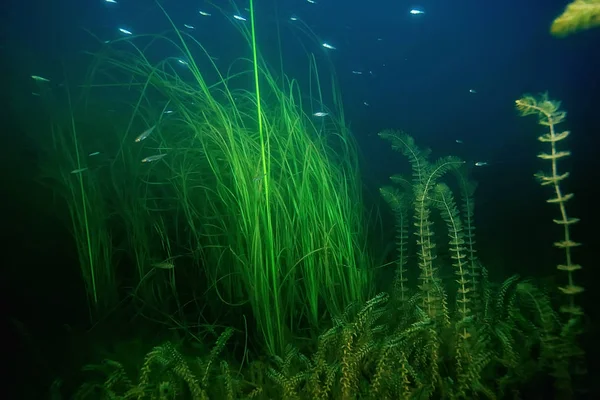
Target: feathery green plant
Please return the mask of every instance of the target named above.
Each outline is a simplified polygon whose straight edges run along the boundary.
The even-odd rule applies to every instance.
[[[584,288],[575,284],[574,272],[582,269],[581,265],[574,263],[572,259],[572,250],[581,244],[571,239],[571,226],[579,222],[578,218],[569,217],[567,212],[566,203],[574,196],[572,193],[564,194],[561,184],[569,175],[569,171],[560,175],[558,168],[558,161],[570,155],[570,151],[560,150],[556,146],[570,135],[569,131],[557,132],[557,125],[561,124],[566,119],[566,112],[560,109],[560,102],[549,99],[548,94],[544,93],[537,97],[526,95],[516,101],[516,108],[521,116],[537,115],[539,124],[547,128],[547,132],[537,138],[540,142],[548,143],[550,147],[550,153],[540,153],[537,157],[551,162],[551,172],[547,174],[542,172],[535,174],[542,186],[550,186],[553,190],[554,196],[546,202],[558,205],[560,212],[560,219],[553,219],[554,223],[562,227],[563,233],[562,241],[554,242],[554,246],[564,251],[565,258],[564,263],[559,264],[556,269],[567,273],[567,284],[558,288],[561,292],[567,296],[567,304],[560,307],[560,311],[568,316],[567,321],[558,325],[561,330],[560,335],[547,329],[543,338],[543,343],[547,349],[546,355],[552,355],[553,373],[556,379],[555,386],[564,396],[572,397],[571,371],[580,370],[579,365],[582,361],[583,352],[579,347],[576,340],[581,331],[581,318],[584,312],[575,302],[575,296],[584,292]],[[545,317],[542,321],[546,327],[554,318],[549,305],[533,296],[537,308],[542,303]],[[551,327],[558,326],[553,323]]]
[[[402,352],[395,356],[404,363],[398,369],[406,371],[409,365],[417,378],[396,382],[396,388],[403,387],[406,394],[422,385],[427,397],[462,398],[480,395],[493,399],[515,391],[539,374],[551,372],[562,393],[568,393],[570,370],[564,354],[578,355],[578,349],[572,339],[575,329],[558,323],[547,294],[538,289],[529,281],[518,282],[518,277],[512,277],[496,288],[487,278],[487,273],[475,255],[473,196],[475,185],[468,180],[463,163],[453,158],[442,158],[431,166],[428,161],[429,150],[420,150],[409,135],[384,130],[379,136],[390,141],[394,149],[402,152],[410,161],[413,173],[412,187],[406,188],[408,180],[394,177],[392,181],[401,182],[416,212],[414,227],[420,275],[416,293],[407,304],[414,309],[409,319],[405,318],[410,309],[402,308],[401,324],[392,324],[393,330],[391,336],[406,338],[407,332],[412,332],[411,324],[419,325],[418,335],[403,340]],[[447,268],[433,252],[436,215],[431,213],[436,208],[448,231],[449,264],[454,268],[454,279],[445,281],[437,270]],[[402,208],[399,204],[403,192],[393,188],[382,188],[383,197],[390,205],[398,220],[402,220]],[[440,178],[450,169],[455,172],[464,210],[461,214],[450,189]],[[456,288],[455,307],[449,307],[447,298],[451,285]],[[410,269],[401,263],[396,274],[410,275]],[[405,253],[405,242],[399,241],[399,253]],[[406,348],[416,346],[419,350],[413,353],[407,352]],[[410,287],[410,280],[405,280],[403,287]],[[506,372],[497,376],[498,368]],[[406,236],[406,229],[402,228],[402,236]],[[571,333],[562,334],[565,329]]]

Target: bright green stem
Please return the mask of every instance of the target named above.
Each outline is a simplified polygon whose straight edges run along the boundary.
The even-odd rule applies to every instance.
[[[267,268],[270,269],[269,273],[272,283],[270,296],[272,296],[275,316],[277,337],[281,339],[282,328],[281,323],[281,316],[279,298],[278,272],[275,258],[273,238],[273,228],[271,219],[269,180],[269,164],[266,157],[269,153],[269,136],[264,134],[261,104],[258,61],[253,0],[250,0],[250,9],[251,35],[253,59],[253,64],[256,96],[257,118],[261,149],[261,162],[264,186],[264,193],[266,212],[267,248],[269,252],[269,260]],[[271,327],[267,327],[268,342],[272,341]],[[254,268],[259,267],[255,264]]]
[[[80,188],[82,205],[87,245],[89,264],[92,287],[92,292],[94,301],[94,305],[98,306],[97,287],[96,289],[95,273],[94,258],[92,253],[91,244],[90,232],[89,228],[86,198],[83,182],[83,174],[78,174],[78,179]],[[81,169],[81,162],[74,118],[72,111],[72,105],[69,91],[67,90],[68,101],[71,112],[71,127],[75,149],[77,165],[77,169]]]

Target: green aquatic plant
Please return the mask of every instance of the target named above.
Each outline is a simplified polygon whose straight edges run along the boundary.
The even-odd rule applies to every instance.
[[[44,93],[44,107],[49,112],[50,135],[43,152],[40,175],[41,180],[52,189],[57,196],[65,201],[70,221],[70,229],[73,236],[78,257],[78,261],[87,297],[91,320],[104,316],[118,303],[117,280],[114,269],[115,257],[108,218],[112,208],[104,195],[105,189],[95,173],[83,145],[82,122],[75,114],[76,110],[72,101],[70,88],[66,87],[66,112],[57,108],[57,100],[45,86],[40,92]],[[40,85],[47,85],[44,81]]]
[[[447,157],[441,158],[431,165],[428,160],[429,150],[421,150],[415,144],[413,138],[404,133],[391,131],[385,131],[378,133],[380,137],[391,142],[393,148],[408,157],[412,168],[412,199],[415,211],[414,218],[414,225],[417,229],[416,234],[418,238],[418,251],[420,274],[419,278],[421,282],[420,286],[424,293],[422,306],[431,318],[445,318],[443,300],[440,296],[438,269],[434,264],[435,254],[434,250],[435,246],[432,227],[433,223],[430,218],[431,208],[434,203],[434,193],[438,180],[446,173],[460,167],[464,162],[456,157]]]
[[[414,378],[395,383],[396,388],[403,387],[406,394],[419,390],[424,397],[460,398],[482,396],[492,399],[505,396],[509,391],[516,393],[532,379],[550,373],[559,392],[568,396],[571,391],[570,379],[573,369],[569,360],[581,353],[573,339],[576,328],[572,322],[562,323],[553,308],[549,296],[529,281],[519,281],[519,277],[511,277],[498,286],[487,279],[487,272],[475,254],[474,215],[473,196],[475,185],[469,179],[463,162],[454,158],[443,157],[431,164],[428,159],[430,151],[418,148],[411,137],[402,132],[384,131],[379,136],[392,142],[392,147],[407,156],[412,168],[412,181],[396,174],[391,180],[400,184],[401,188],[386,187],[382,189],[383,198],[389,203],[398,221],[398,250],[402,261],[398,261],[396,277],[400,277],[401,288],[393,291],[401,300],[392,302],[397,316],[391,332],[404,340],[396,359],[405,361],[396,368],[403,370],[411,369]],[[411,243],[406,240],[411,234],[410,226],[404,222],[409,205],[415,210],[414,231],[418,258],[419,284],[410,285],[411,270],[404,254],[410,253]],[[447,257],[440,257],[444,250],[433,251],[443,245],[434,241],[438,217],[432,212],[437,209],[448,232]],[[447,171],[453,171],[461,194],[462,214],[450,188],[442,179]],[[524,99],[521,106],[538,105],[554,118],[558,108]],[[551,127],[551,134],[545,135],[544,139],[560,139]],[[450,279],[441,278],[450,267],[454,270]],[[542,113],[540,122],[550,127],[546,114]],[[414,332],[412,326],[419,327],[416,334],[406,339],[407,332]],[[413,347],[421,349],[413,353],[406,350]],[[562,154],[554,149],[552,153],[558,157]],[[386,357],[398,350],[390,349]],[[548,176],[547,181],[557,181]]]
[[[579,222],[578,218],[569,217],[567,213],[566,204],[574,195],[571,193],[563,194],[561,183],[569,176],[568,172],[560,174],[558,170],[558,161],[571,155],[569,151],[562,151],[557,148],[557,144],[569,136],[569,131],[558,132],[556,127],[566,119],[566,112],[560,110],[560,102],[548,99],[547,92],[537,98],[528,95],[516,100],[516,107],[521,116],[538,115],[538,123],[548,129],[546,133],[538,137],[539,141],[550,144],[551,153],[540,153],[538,157],[551,162],[551,170],[550,174],[539,173],[535,175],[543,186],[551,186],[556,197],[546,200],[549,203],[558,205],[561,218],[552,221],[563,228],[563,240],[553,244],[557,247],[564,250],[565,262],[556,268],[567,273],[567,285],[559,288],[562,292],[568,296],[568,305],[561,307],[563,311],[574,317],[582,315],[581,308],[575,305],[575,296],[583,292],[583,287],[575,285],[573,273],[583,268],[572,261],[572,250],[581,244],[571,239],[571,226]]]
[[[127,379],[122,366],[113,360],[104,366],[110,370],[99,383],[88,381],[80,388],[81,398],[92,398],[91,388],[101,389],[115,398],[141,398],[187,398],[328,399],[437,398],[458,399],[471,398],[544,397],[548,395],[546,381],[553,380],[559,398],[573,398],[572,380],[575,362],[582,354],[575,340],[578,332],[577,313],[563,323],[546,290],[518,276],[513,276],[498,284],[489,281],[487,271],[475,255],[474,213],[473,196],[475,186],[469,179],[464,164],[456,158],[443,157],[434,162],[428,160],[429,151],[418,148],[411,137],[401,132],[385,131],[381,136],[391,141],[395,149],[407,154],[413,168],[413,181],[396,174],[391,180],[400,187],[386,187],[380,191],[398,218],[397,240],[399,256],[392,297],[383,292],[364,303],[351,303],[341,312],[334,314],[329,328],[302,351],[290,343],[281,354],[271,356],[269,361],[256,360],[239,367],[237,374],[232,374],[228,362],[217,358],[233,331],[226,330],[208,356],[199,358],[197,364],[191,363],[169,343],[156,347],[147,355],[139,373],[138,385]],[[519,108],[535,106],[550,112],[556,122],[558,106],[524,98]],[[445,178],[451,170],[457,179],[462,212]],[[434,254],[432,249],[445,246],[432,232],[440,230],[447,232],[447,257],[441,249]],[[417,254],[416,262],[407,255],[413,246],[430,257]],[[410,208],[415,210],[412,227],[406,222]],[[546,114],[542,113],[540,121],[550,128]],[[446,269],[452,270],[452,278],[443,278]],[[558,139],[560,135],[551,134],[542,137]],[[559,182],[545,174],[547,182]],[[416,235],[415,243],[407,239]]]
[[[555,161],[564,155],[554,145],[567,135],[554,132],[554,127],[564,116],[553,101],[525,98],[516,103],[523,114],[537,114],[550,131],[542,140],[552,144],[552,175],[540,175],[541,180],[554,186],[563,219],[554,222],[565,227],[565,238],[556,245],[564,249],[567,261],[558,268],[567,272],[569,283],[561,289],[569,297],[567,322],[562,322],[545,291],[514,276],[494,285],[476,254],[473,195],[475,186],[468,178],[464,162],[452,156],[429,160],[430,150],[418,148],[413,138],[403,132],[385,131],[379,134],[408,159],[413,173],[409,179],[396,174],[381,192],[396,216],[398,257],[392,296],[382,293],[372,298],[371,266],[365,246],[355,145],[344,122],[341,108],[318,124],[311,117],[299,83],[284,76],[276,77],[260,54],[255,11],[251,3],[251,29],[239,27],[250,53],[225,71],[217,66],[200,42],[173,26],[173,34],[124,38],[105,45],[97,55],[85,86],[84,115],[103,94],[119,95],[119,113],[127,121],[113,130],[112,157],[88,179],[67,171],[85,169],[83,132],[72,117],[68,129],[54,131],[58,169],[76,233],[84,279],[93,302],[115,291],[117,275],[125,281],[120,293],[135,298],[138,313],[148,316],[149,309],[200,343],[193,329],[215,330],[197,322],[209,314],[239,317],[247,334],[246,313],[250,309],[259,339],[272,362],[257,362],[231,369],[229,361],[217,359],[235,330],[227,329],[208,356],[192,359],[170,341],[155,347],[145,356],[135,380],[121,363],[113,360],[87,369],[102,376],[81,386],[78,398],[296,398],[317,399],[340,398],[500,398],[527,393],[527,384],[550,371],[562,393],[571,394],[571,360],[582,354],[575,343],[580,312],[572,298],[582,290],[571,279],[578,266],[571,262],[570,220],[566,212]],[[174,67],[182,60],[174,58],[152,59],[154,47],[167,44],[185,59],[185,71]],[[303,329],[311,336],[301,350],[291,344]],[[108,247],[118,249],[119,257],[99,258]],[[308,56],[312,76],[319,81],[315,58]],[[453,194],[449,171],[457,178],[459,197]],[[139,135],[152,127],[151,133],[142,140]],[[243,362],[248,353],[246,337]]]
[[[584,292],[584,288],[575,283],[575,272],[581,270],[582,266],[574,262],[572,252],[582,244],[571,239],[571,227],[579,222],[578,218],[568,217],[566,203],[575,196],[571,193],[565,193],[562,185],[565,179],[569,176],[569,172],[559,173],[559,161],[571,155],[570,151],[558,149],[558,145],[570,135],[569,131],[558,132],[558,125],[564,122],[566,118],[566,112],[560,109],[560,102],[549,98],[547,92],[537,96],[525,95],[515,102],[517,110],[521,116],[537,115],[539,124],[545,127],[546,132],[537,138],[541,142],[550,145],[550,153],[539,153],[538,158],[549,161],[551,165],[550,173],[539,172],[535,175],[542,186],[550,186],[553,190],[553,197],[545,201],[559,206],[560,218],[552,219],[554,223],[562,227],[564,237],[559,241],[555,242],[554,247],[564,250],[564,262],[557,265],[556,269],[566,273],[566,284],[557,288],[566,296],[567,302],[560,307],[560,311],[567,315],[567,320],[556,323],[560,328],[560,334],[551,335],[547,336],[547,352],[556,378],[555,387],[565,396],[572,397],[572,371],[581,369],[583,352],[577,344],[577,337],[581,332],[581,319],[584,314],[582,309],[576,302],[574,298]]]
[[[233,331],[227,330],[221,335],[210,352],[193,360],[169,342],[153,348],[145,357],[135,376],[116,360],[107,360],[102,365],[85,367],[89,377],[80,387],[75,398],[90,399],[101,393],[110,398],[167,398],[190,399],[250,398],[265,399],[320,399],[442,398],[455,399],[481,397],[491,399],[517,395],[530,395],[527,384],[545,370],[564,372],[559,361],[569,340],[562,340],[560,325],[547,295],[530,282],[512,276],[500,285],[491,285],[484,276],[481,313],[477,324],[472,324],[471,336],[465,339],[461,312],[453,317],[451,327],[441,327],[413,302],[402,310],[402,323],[398,324],[394,303],[386,293],[381,293],[361,306],[354,304],[332,320],[332,326],[319,336],[310,355],[289,344],[281,356],[272,356],[268,362],[256,360],[245,366],[233,367],[232,362],[217,359]]]
[[[248,43],[249,57],[239,59],[227,69],[219,68],[199,41],[179,29],[159,3],[174,31],[168,34],[121,38],[104,44],[94,57],[84,85],[80,110],[83,116],[100,118],[113,128],[103,133],[103,152],[110,154],[94,176],[103,182],[97,196],[109,205],[108,218],[99,219],[111,227],[109,242],[119,250],[119,261],[106,266],[107,271],[120,278],[120,298],[133,297],[140,314],[179,326],[188,326],[187,319],[195,320],[204,309],[219,315],[224,307],[231,314],[246,315],[250,308],[264,344],[275,355],[285,350],[287,339],[297,329],[317,330],[325,315],[343,311],[347,304],[367,299],[371,291],[370,259],[367,255],[356,147],[344,122],[342,108],[328,110],[331,115],[316,122],[310,112],[301,83],[285,76],[276,77],[260,53],[259,27],[252,7],[250,29],[239,27],[243,39]],[[170,57],[156,60],[151,56],[158,47],[163,55],[167,45],[182,58]],[[307,55],[312,84],[320,78],[315,57]],[[323,97],[318,83],[316,97]],[[92,128],[83,136],[93,137]],[[109,106],[105,99],[115,99]]]
[[[102,364],[85,366],[84,371],[91,377],[79,387],[73,398],[79,400],[94,398],[127,399],[178,399],[187,398],[195,400],[207,400],[211,398],[237,398],[243,388],[243,383],[233,377],[225,360],[218,362],[217,358],[232,335],[232,329],[227,329],[218,338],[214,346],[208,355],[193,360],[186,357],[178,350],[177,346],[170,342],[157,346],[147,353],[133,380],[121,362],[109,359],[104,360]],[[252,397],[251,390],[248,396]]]

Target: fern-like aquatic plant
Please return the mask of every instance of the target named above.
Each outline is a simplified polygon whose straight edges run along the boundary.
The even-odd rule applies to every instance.
[[[503,398],[510,392],[515,396],[523,385],[542,372],[551,372],[560,391],[568,394],[570,370],[566,354],[578,354],[572,339],[576,331],[574,324],[557,324],[549,296],[531,283],[514,276],[497,286],[490,282],[476,255],[474,231],[474,206],[473,199],[475,184],[469,181],[464,163],[454,157],[444,157],[431,164],[428,160],[429,151],[420,151],[408,135],[386,130],[380,136],[391,141],[393,147],[409,158],[413,171],[411,196],[401,197],[402,191],[391,187],[382,188],[381,193],[398,218],[399,202],[411,199],[415,212],[414,228],[419,256],[420,281],[416,295],[409,298],[403,311],[407,316],[398,324],[390,324],[391,332],[384,342],[380,356],[386,360],[395,357],[401,364],[392,364],[395,372],[402,371],[402,381],[396,381],[394,389],[381,384],[380,377],[386,374],[382,364],[378,364],[374,385],[378,393],[391,398],[399,395],[399,387],[405,395],[420,392],[422,397],[461,398],[485,397],[490,399]],[[449,258],[455,279],[442,280],[437,268],[446,268],[440,260],[435,260],[433,236],[437,224],[435,210],[439,211],[447,229]],[[461,213],[450,188],[442,179],[448,171],[454,171],[464,207]],[[552,115],[557,109],[552,102],[540,104],[541,109]],[[449,286],[456,287],[454,307],[448,305]],[[407,180],[395,176],[392,180],[406,186]],[[549,120],[542,114],[539,121],[547,126]],[[406,276],[409,268],[402,266],[402,276]],[[559,158],[562,154],[553,148],[553,153]],[[408,280],[403,282],[403,287],[410,289]],[[545,177],[550,182],[559,181],[551,177]],[[562,137],[550,134],[546,139]],[[528,99],[523,106],[535,103]],[[406,234],[406,228],[401,228],[402,235]]]
[[[207,358],[197,358],[195,362],[184,356],[176,346],[169,341],[155,347],[145,355],[136,382],[130,378],[121,362],[107,359],[102,364],[86,366],[83,370],[101,375],[100,380],[93,378],[81,385],[74,398],[80,400],[96,399],[98,395],[108,399],[135,399],[139,400],[154,399],[166,400],[174,399],[208,400],[212,398],[235,398],[240,394],[240,385],[234,381],[226,361],[218,362],[217,358],[222,351],[226,343],[233,333],[232,329],[228,328],[220,335]],[[216,376],[222,378],[218,384],[209,378]],[[215,391],[219,396],[214,396]]]
[[[469,319],[471,318],[470,299],[473,290],[469,277],[468,267],[466,261],[466,252],[463,228],[458,209],[455,202],[453,195],[448,186],[442,183],[438,183],[435,188],[437,204],[443,218],[447,224],[451,257],[458,285],[458,293],[456,298],[457,306],[457,310],[460,316],[458,323],[462,326],[462,332],[458,334],[462,340],[466,339],[471,336],[467,329]]]
[[[407,233],[408,232],[409,218],[408,214],[409,206],[412,202],[410,199],[406,199],[411,195],[408,193],[401,193],[398,189],[388,186],[380,188],[380,192],[383,198],[390,206],[394,214],[396,221],[396,243],[398,255],[396,266],[396,272],[394,280],[394,293],[403,305],[407,299],[409,290],[406,284],[408,280],[406,266],[407,262],[408,242],[409,237]]]
[[[438,275],[437,269],[434,265],[435,254],[434,250],[435,246],[433,238],[434,233],[431,228],[433,224],[430,217],[431,209],[431,193],[434,189],[437,181],[446,173],[465,163],[456,157],[444,157],[439,159],[431,165],[428,160],[430,149],[423,150],[417,147],[412,137],[402,132],[388,130],[378,133],[380,137],[391,142],[393,149],[400,152],[406,156],[411,164],[413,181],[413,197],[415,212],[415,220],[414,224],[416,228],[420,274],[420,283],[419,287],[422,293],[422,301],[423,307],[431,317],[447,319],[444,310],[444,296]]]
[[[479,297],[481,290],[480,283],[481,270],[481,266],[478,260],[477,254],[475,235],[476,230],[474,216],[475,205],[474,194],[478,184],[468,178],[469,173],[467,168],[464,166],[455,171],[455,176],[458,182],[461,197],[462,209],[461,217],[464,227],[464,235],[466,256],[466,261],[468,265],[469,277],[473,289],[471,295],[473,298],[473,310],[476,314],[480,311],[478,308],[481,304]]]
[[[575,304],[575,296],[583,292],[583,287],[576,285],[574,281],[574,272],[583,268],[572,261],[572,249],[581,245],[571,239],[570,226],[579,222],[578,218],[569,217],[566,208],[566,204],[574,195],[570,193],[564,195],[560,183],[569,176],[568,172],[562,174],[558,173],[558,161],[570,155],[570,151],[558,150],[557,144],[569,136],[570,131],[557,132],[556,127],[566,119],[566,112],[560,110],[560,102],[549,99],[546,92],[537,98],[527,95],[516,101],[516,107],[521,116],[532,115],[538,115],[538,123],[548,129],[547,133],[539,136],[538,140],[550,145],[550,153],[540,153],[538,157],[551,162],[551,174],[539,173],[535,175],[543,186],[551,186],[555,196],[546,202],[558,205],[561,218],[552,221],[563,228],[563,240],[554,243],[555,247],[565,250],[565,263],[557,266],[558,270],[566,272],[567,276],[567,284],[559,289],[568,296],[568,304],[562,307],[561,310],[573,316],[583,315],[581,308]]]
[[[549,321],[554,320],[549,304],[539,301],[535,301],[536,306],[542,303],[546,307],[540,307],[544,329],[543,343],[548,351],[546,354],[553,354],[553,374],[556,380],[555,387],[566,397],[572,397],[571,371],[580,370],[583,352],[577,344],[576,337],[581,331],[580,324],[583,311],[581,307],[576,304],[575,297],[584,292],[584,288],[575,283],[574,273],[582,269],[581,265],[574,263],[572,256],[572,250],[582,244],[571,239],[571,226],[579,222],[578,218],[568,217],[566,203],[575,196],[571,193],[565,194],[561,184],[569,176],[569,172],[559,173],[558,162],[571,155],[570,151],[558,149],[558,144],[567,138],[571,132],[567,131],[558,132],[557,126],[566,120],[566,112],[561,110],[559,101],[551,100],[546,92],[537,97],[526,95],[516,101],[516,108],[521,116],[534,115],[538,116],[538,123],[547,129],[546,133],[538,137],[539,142],[547,143],[550,147],[550,153],[540,153],[538,157],[551,163],[551,173],[539,173],[535,175],[542,186],[550,186],[553,190],[553,197],[545,201],[559,206],[560,218],[552,219],[554,223],[562,227],[563,233],[562,241],[554,242],[554,246],[564,251],[564,261],[555,268],[567,274],[567,283],[557,289],[567,296],[567,304],[560,306],[560,311],[566,314],[568,318],[566,322],[559,325],[561,332],[557,333],[548,327]]]

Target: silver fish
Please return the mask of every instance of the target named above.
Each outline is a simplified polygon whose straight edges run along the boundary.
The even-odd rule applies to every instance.
[[[161,269],[174,269],[174,267],[175,267],[173,263],[168,261],[165,261],[161,262],[152,264],[153,267]]]
[[[150,135],[156,127],[156,125],[153,126],[149,128],[138,136],[137,138],[136,136],[135,142],[140,142],[144,140],[148,137],[150,136]]]
[[[166,153],[162,153],[164,154],[159,154],[147,157],[141,160],[142,163],[147,163],[157,161],[161,159],[165,156],[166,156]]]
[[[50,80],[36,75],[32,75],[31,78],[36,81],[43,82],[50,82]]]

